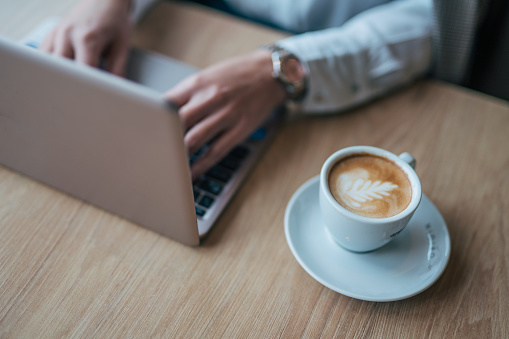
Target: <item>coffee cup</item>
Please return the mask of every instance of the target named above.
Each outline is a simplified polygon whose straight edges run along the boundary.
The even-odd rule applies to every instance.
[[[399,156],[379,148],[368,146],[353,146],[338,151],[327,159],[321,169],[320,180],[319,200],[321,213],[325,227],[330,238],[342,247],[353,252],[367,252],[380,248],[395,238],[407,225],[420,203],[422,195],[420,180],[414,170],[415,166],[415,159],[408,153],[404,153]]]

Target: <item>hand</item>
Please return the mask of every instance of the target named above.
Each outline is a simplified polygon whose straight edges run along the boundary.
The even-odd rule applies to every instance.
[[[284,102],[286,95],[283,85],[272,77],[272,67],[271,52],[264,50],[258,50],[246,55],[230,59],[213,66],[187,78],[166,93],[165,97],[179,107],[179,114],[187,131],[184,140],[190,154],[194,153],[210,140],[216,138],[209,148],[191,167],[193,179],[197,178],[213,165],[223,158],[234,146],[243,141],[246,137],[266,120],[274,108]]]
[[[106,70],[118,75],[123,75],[128,50],[130,30],[129,13],[129,0],[83,0],[63,20],[54,30],[49,33],[41,46],[41,50],[75,60],[80,63],[92,66],[97,68],[102,57],[106,63]]]

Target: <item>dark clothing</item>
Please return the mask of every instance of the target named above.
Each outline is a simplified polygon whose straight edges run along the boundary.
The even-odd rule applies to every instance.
[[[434,25],[433,38],[434,56],[433,75],[440,79],[477,90],[509,101],[509,2],[505,0],[434,0]]]
[[[494,1],[487,10],[484,22],[480,25],[475,44],[470,73],[465,80],[465,86],[509,101],[509,1],[504,0],[502,1]]]

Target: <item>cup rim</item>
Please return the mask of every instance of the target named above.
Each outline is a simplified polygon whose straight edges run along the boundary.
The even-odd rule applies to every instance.
[[[403,219],[412,214],[417,208],[420,203],[422,196],[422,189],[420,181],[414,169],[409,164],[393,153],[377,147],[369,146],[350,146],[337,151],[327,158],[322,167],[320,175],[320,188],[331,205],[337,210],[349,218],[365,223],[378,224],[396,221]],[[365,153],[385,158],[394,162],[408,175],[412,189],[412,195],[410,203],[404,210],[393,216],[382,218],[375,218],[362,216],[350,211],[337,202],[330,191],[328,184],[328,175],[333,165],[340,159],[357,153]]]

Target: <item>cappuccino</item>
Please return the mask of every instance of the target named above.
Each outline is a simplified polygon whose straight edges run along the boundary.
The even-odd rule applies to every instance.
[[[346,209],[358,215],[373,218],[386,218],[396,215],[406,209],[412,198],[412,190],[410,181],[403,169],[391,160],[378,156],[366,153],[358,153],[339,160],[330,170],[328,178],[328,187],[335,200]]]

